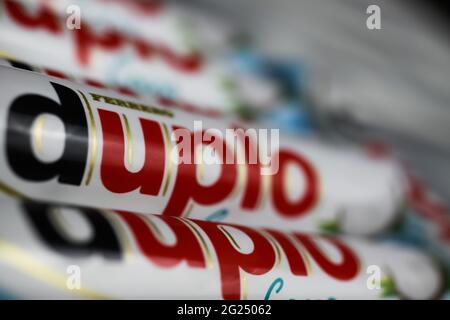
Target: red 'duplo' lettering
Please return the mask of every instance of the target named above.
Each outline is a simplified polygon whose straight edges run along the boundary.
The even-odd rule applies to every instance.
[[[197,71],[202,67],[203,60],[199,53],[195,53],[188,55],[181,55],[166,47],[160,44],[155,44],[141,38],[126,35],[114,29],[110,28],[101,32],[95,32],[87,23],[83,23],[80,29],[71,30],[71,35],[75,44],[75,52],[79,62],[83,66],[88,65],[92,49],[97,47],[102,49],[111,51],[121,49],[126,45],[130,45],[136,52],[139,57],[146,59],[154,55],[161,57],[170,65],[176,69],[187,73]],[[42,28],[54,34],[58,34],[64,31],[64,21],[47,5],[44,2],[37,13],[30,14],[24,6],[16,1],[10,0],[5,0],[5,8],[8,12],[11,18],[17,23],[26,28]]]
[[[189,200],[192,200],[199,204],[206,205],[210,205],[218,203],[224,200],[232,191],[235,186],[237,178],[237,168],[235,164],[229,164],[225,163],[225,154],[230,151],[223,140],[217,136],[214,137],[223,145],[222,150],[214,149],[221,159],[221,172],[219,177],[212,185],[204,186],[199,183],[197,179],[197,166],[193,160],[191,163],[180,163],[178,167],[178,171],[173,191],[168,203],[163,213],[164,215],[175,216],[181,216]],[[191,159],[194,159],[196,147],[198,143],[203,143],[203,141],[197,142],[194,137],[194,132],[191,135],[191,145],[190,149],[191,155]],[[174,132],[179,140],[176,129]]]
[[[29,14],[22,4],[18,3],[18,1],[9,0],[5,0],[5,7],[8,11],[12,18],[23,26],[30,28],[42,27],[46,29],[50,32],[56,34],[60,32],[61,30],[59,23],[58,18],[52,10],[45,4],[42,5],[38,13],[34,15]]]
[[[329,275],[336,279],[343,280],[349,280],[356,276],[359,267],[357,258],[353,251],[340,240],[329,237],[323,237],[336,247],[340,252],[343,260],[339,263],[336,263],[328,259],[314,242],[311,237],[303,234],[295,233],[294,237],[305,247],[308,252],[323,270]]]
[[[132,191],[140,187],[140,193],[150,195],[157,195],[161,187],[164,178],[165,154],[165,149],[164,140],[159,123],[151,120],[140,119],[141,126],[145,143],[145,157],[143,167],[137,172],[130,172],[125,166],[124,160],[125,150],[124,133],[119,115],[115,112],[99,109],[99,115],[102,123],[103,141],[103,155],[101,165],[101,178],[104,185],[109,191],[117,193],[123,193]]]
[[[141,194],[158,195],[164,176],[165,161],[172,161],[166,158],[164,140],[160,126],[155,120],[140,119],[141,126],[145,143],[145,156],[143,168],[137,172],[130,172],[124,165],[125,144],[124,132],[119,115],[115,112],[99,109],[103,135],[103,156],[101,166],[101,178],[104,185],[110,192],[123,193],[132,191],[139,187]],[[212,185],[204,186],[198,181],[197,172],[197,163],[179,163],[173,191],[162,214],[172,216],[181,216],[190,200],[201,205],[214,205],[226,200],[236,186],[238,176],[236,163],[226,163],[225,154],[235,154],[227,146],[226,142],[217,135],[213,138],[219,142],[223,148],[215,148],[215,152],[221,159],[221,174]],[[279,150],[279,157],[280,171],[272,177],[272,193],[274,206],[279,214],[289,217],[297,217],[310,211],[317,201],[318,197],[318,183],[315,171],[311,164],[301,156],[287,150]],[[251,164],[246,162],[247,177],[241,205],[244,209],[255,209],[262,189],[259,163]],[[286,199],[284,177],[287,163],[295,164],[304,172],[306,179],[306,189],[304,194],[298,201],[291,203]],[[191,143],[190,147],[191,159],[195,158],[195,151],[198,143],[206,143],[202,141],[195,141],[195,134],[191,133]],[[243,141],[245,146],[245,153],[248,161],[249,148],[255,148],[254,142]],[[173,131],[178,139],[177,130]]]
[[[209,222],[199,221],[195,221],[209,237],[215,249],[218,259],[221,277],[222,293],[224,299],[240,299],[240,270],[253,275],[261,275],[270,271],[274,266],[276,256],[272,246],[268,240],[260,233],[253,229],[241,226],[231,226],[245,233],[253,241],[253,252],[245,254],[238,251],[229,240],[225,234],[220,228],[220,225]]]
[[[318,178],[312,164],[303,157],[288,150],[279,150],[279,171],[273,176],[272,187],[273,202],[275,207],[279,213],[287,217],[297,217],[310,211],[317,202],[319,195],[318,182]],[[304,174],[306,182],[305,192],[303,196],[293,203],[289,202],[286,196],[285,171],[289,162],[299,167]]]
[[[220,274],[222,295],[224,299],[241,299],[241,270],[252,275],[263,275],[272,270],[276,261],[276,254],[273,246],[268,239],[258,230],[246,227],[195,220],[191,220],[208,236],[216,253]],[[205,259],[200,242],[187,224],[180,219],[172,217],[159,217],[174,233],[176,240],[175,244],[169,245],[162,243],[161,238],[157,236],[157,230],[149,227],[149,223],[144,216],[122,211],[116,213],[129,225],[142,253],[153,263],[164,268],[172,268],[184,261],[191,267],[202,268],[206,267]],[[348,281],[354,278],[359,270],[359,263],[356,254],[344,243],[339,240],[328,237],[323,237],[339,251],[341,256],[341,262],[331,261],[316,244],[315,237],[298,233],[292,234],[292,238],[284,233],[272,230],[266,230],[281,247],[281,253],[286,256],[292,273],[297,276],[309,276],[303,256],[292,241],[298,240],[305,250],[305,254],[309,254],[316,262],[323,271],[333,278],[343,281]],[[234,241],[224,227],[232,227],[242,232],[252,241],[253,249],[250,253],[240,252],[239,243]]]
[[[193,233],[185,223],[180,220],[174,218],[160,217],[172,230],[176,236],[176,243],[173,245],[167,245],[162,243],[149,228],[144,217],[131,213],[122,211],[117,212],[125,221],[131,229],[141,250],[147,258],[157,265],[163,267],[173,267],[185,260],[189,266],[201,268],[205,268],[206,265],[202,250],[198,241]]]

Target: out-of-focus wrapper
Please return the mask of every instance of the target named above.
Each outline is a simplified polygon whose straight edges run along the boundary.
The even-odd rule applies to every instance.
[[[180,100],[171,99],[154,93],[139,93],[129,86],[115,86],[106,84],[92,79],[81,77],[76,77],[72,74],[68,74],[56,69],[33,65],[10,57],[4,56],[0,55],[0,66],[7,66],[39,73],[72,81],[86,85],[104,89],[112,90],[124,95],[132,96],[141,100],[150,99],[159,103],[166,107],[179,109],[190,113],[194,113],[199,116],[203,115],[209,117],[218,117],[232,119],[241,119],[235,114],[227,114],[215,109],[198,107]],[[254,119],[248,119],[260,127],[275,128],[279,129],[284,132],[293,133],[305,133],[310,126],[308,114],[296,103],[287,108],[277,108],[270,113],[263,116],[250,107],[252,105],[258,105],[258,102],[254,103],[250,103],[251,97],[247,97],[245,100],[250,104],[238,111],[245,117],[249,116]],[[250,80],[243,90],[248,91],[254,91],[253,96],[255,92],[263,90],[258,84]],[[264,107],[259,102],[260,108]],[[268,96],[263,99],[267,100]]]
[[[416,176],[410,175],[408,186],[409,186],[408,199],[410,209],[404,216],[395,233],[380,237],[384,239],[408,243],[425,249],[439,259],[446,268],[447,274],[450,274],[450,210],[440,198],[426,186],[427,185]]]
[[[228,222],[254,226],[275,227],[289,230],[316,231],[330,230],[361,234],[369,234],[383,230],[392,224],[404,199],[404,185],[403,176],[395,161],[389,158],[377,159],[357,148],[331,146],[311,138],[293,138],[278,135],[278,131],[244,127],[240,124],[205,117],[200,121],[197,115],[162,107],[119,95],[110,91],[79,85],[68,81],[7,67],[0,67],[0,144],[3,148],[0,154],[0,179],[3,190],[20,197],[113,209]]]
[[[231,115],[226,115],[217,110],[201,108],[190,104],[180,100],[171,99],[157,94],[142,94],[135,91],[130,86],[119,86],[109,85],[89,78],[81,77],[77,77],[71,74],[68,74],[53,68],[46,68],[41,66],[31,65],[25,62],[10,57],[2,56],[0,53],[0,66],[6,66],[39,73],[53,77],[68,80],[88,86],[115,91],[120,94],[128,96],[132,96],[140,100],[151,99],[150,101],[156,101],[165,107],[179,109],[190,113],[194,113],[200,116],[231,118]]]
[[[157,10],[146,19],[148,27],[143,34],[120,28],[115,24],[109,24],[110,20],[95,25],[92,15],[102,9],[108,11],[106,6],[109,2],[81,1],[80,6],[82,16],[80,28],[69,28],[67,25],[70,15],[61,15],[62,5],[55,2],[5,0],[0,2],[0,52],[30,63],[63,71],[78,77],[90,78],[110,85],[131,87],[139,93],[156,94],[168,98],[182,101],[202,109],[212,109],[226,113],[234,111],[241,103],[232,85],[232,74],[226,70],[226,65],[203,57],[198,51],[191,52],[176,35],[177,31],[172,25],[176,19]],[[111,12],[117,12],[119,22],[122,18],[132,26],[134,20],[132,11],[124,8],[131,5],[124,2],[118,3],[111,2]],[[88,19],[83,19],[83,12],[86,13]],[[82,10],[83,6],[87,6],[86,10]]]
[[[219,55],[233,49],[233,40],[242,34],[235,24],[221,16],[192,3],[186,4],[182,2],[123,0],[44,0],[42,1],[61,16],[68,16],[67,9],[75,5],[82,11],[83,18],[92,25],[113,27],[129,34],[138,35],[153,42],[166,44],[174,50],[188,54],[199,52],[209,55]]]
[[[253,229],[248,227],[180,218],[68,207],[57,207],[42,203],[18,202],[2,196],[0,200],[1,213],[0,236],[0,288],[14,297],[29,298],[78,298],[195,299],[368,299],[395,298],[426,299],[439,298],[445,282],[438,266],[428,257],[418,251],[405,248],[378,244],[361,239],[346,237],[330,237],[300,233],[285,233],[269,229]]]
[[[156,45],[160,45],[173,52],[193,57],[200,54],[201,48],[192,25],[188,16],[183,14],[183,8],[176,4],[170,4],[163,1],[113,0],[38,0],[19,0],[27,8],[39,8],[48,10],[70,24],[75,22],[75,14],[78,9],[81,16],[81,22],[93,27],[103,27],[120,31],[124,35],[134,36]]]

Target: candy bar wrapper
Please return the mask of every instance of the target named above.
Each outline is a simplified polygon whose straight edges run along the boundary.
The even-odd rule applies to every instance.
[[[307,231],[336,230],[349,233],[366,234],[378,232],[390,226],[395,220],[404,196],[403,176],[396,163],[390,159],[372,158],[362,150],[349,148],[336,148],[313,139],[278,136],[277,131],[243,128],[240,124],[203,117],[201,122],[195,115],[146,103],[105,90],[85,86],[31,72],[0,66],[0,145],[4,146],[0,156],[1,188],[18,197],[113,209],[228,222],[248,225]]]
[[[83,20],[80,28],[68,28],[66,20],[55,1],[53,7],[41,1],[19,1],[5,0],[0,2],[0,51],[20,60],[69,73],[75,76],[102,82],[111,85],[128,87],[140,93],[157,94],[166,98],[182,101],[197,108],[222,112],[233,112],[241,102],[233,89],[232,76],[224,64],[205,59],[198,52],[188,53],[176,36],[171,25],[172,18],[144,19],[150,24],[145,35],[127,33],[113,24],[103,23],[105,25],[95,26],[89,20],[90,14]],[[117,9],[118,18],[131,10],[121,8],[133,5],[122,3],[111,4],[113,13]],[[93,7],[91,15],[103,6],[95,1],[89,1],[88,8]],[[131,18],[123,15],[123,19]]]
[[[242,226],[174,217],[136,214],[123,211],[104,211],[85,208],[53,206],[45,203],[21,202],[2,196],[0,200],[1,213],[0,236],[0,289],[14,297],[28,298],[123,299],[315,299],[374,299],[389,298],[430,299],[439,297],[445,284],[443,276],[438,266],[428,257],[418,251],[405,248],[378,244],[358,238],[321,236],[297,232],[286,233],[270,229],[256,229]]]

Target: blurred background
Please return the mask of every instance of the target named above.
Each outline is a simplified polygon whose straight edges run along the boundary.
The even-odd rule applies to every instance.
[[[303,77],[301,84],[304,95],[308,95],[308,104],[304,106],[321,126],[330,129],[331,134],[340,134],[354,138],[381,137],[387,140],[422,173],[424,178],[448,201],[450,195],[450,25],[448,4],[444,1],[360,0],[343,0],[339,1],[289,0],[272,1],[260,0],[221,1],[211,0],[191,0],[192,4],[226,18],[230,25],[244,30],[252,42],[253,50],[263,52],[266,57],[280,61],[287,61],[299,69]],[[371,5],[379,5],[381,16],[381,30],[369,30],[366,25],[368,15],[365,10]]]

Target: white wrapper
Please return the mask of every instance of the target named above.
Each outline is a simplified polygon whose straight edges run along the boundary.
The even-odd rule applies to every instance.
[[[240,124],[209,118],[199,119],[197,115],[162,107],[115,94],[110,91],[87,87],[63,80],[7,67],[0,67],[0,144],[3,148],[0,154],[0,179],[3,189],[17,196],[47,201],[55,201],[92,207],[194,218],[204,220],[216,220],[253,226],[274,227],[290,230],[315,231],[331,229],[360,234],[374,233],[387,228],[395,219],[404,198],[404,180],[396,162],[389,158],[374,159],[360,149],[334,147],[309,138],[278,137],[276,131],[265,131],[248,128],[226,131],[227,128],[240,128]],[[259,144],[258,162],[244,156],[246,149],[250,154]],[[244,148],[243,140],[232,134],[239,133],[248,135],[250,143]],[[187,128],[187,136],[180,135],[180,128]],[[270,133],[270,143],[263,138]],[[228,164],[228,154],[235,155]],[[195,153],[191,147],[195,143]]]
[[[267,229],[259,230],[246,227],[170,217],[147,216],[124,212],[103,212],[85,209],[54,207],[44,204],[19,202],[1,197],[0,202],[0,290],[14,297],[41,299],[51,298],[102,299],[116,298],[129,299],[366,299],[396,298],[427,299],[439,297],[444,284],[440,269],[426,256],[415,250],[373,243],[365,240],[347,237],[336,238],[300,233],[284,233]]]

